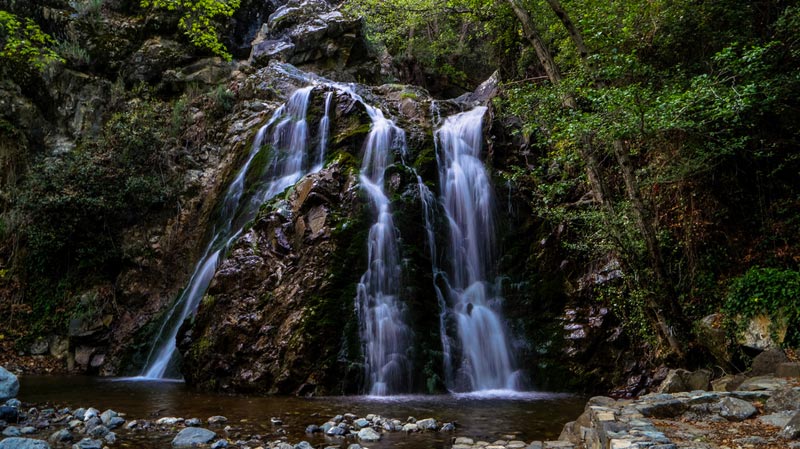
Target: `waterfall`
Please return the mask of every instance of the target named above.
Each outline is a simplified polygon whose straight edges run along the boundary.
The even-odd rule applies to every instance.
[[[481,390],[514,388],[512,361],[504,326],[498,311],[500,300],[489,278],[495,259],[494,197],[492,187],[484,166],[479,158],[482,147],[482,122],[486,107],[478,107],[470,111],[446,118],[444,124],[436,131],[437,161],[439,168],[441,196],[449,230],[448,255],[449,265],[447,273],[446,292],[457,328],[461,352],[458,389]],[[445,345],[445,364],[450,363],[450,347]]]
[[[390,209],[390,202],[384,191],[384,173],[391,160],[391,153],[394,148],[405,152],[405,132],[385,117],[380,110],[364,104],[372,121],[371,128],[364,145],[364,153],[360,176],[361,187],[368,195],[377,218],[369,230],[368,243],[368,266],[358,285],[356,298],[365,353],[366,378],[372,395],[384,395],[410,391],[411,365],[405,354],[411,343],[410,331],[404,321],[404,309],[399,299],[401,270],[397,242],[397,234]]]
[[[330,110],[331,102],[334,94],[333,90],[326,93],[324,108],[324,115],[319,124],[319,143],[317,159],[313,171],[318,171],[324,164],[330,129]]]
[[[295,91],[287,102],[276,110],[271,118],[257,133],[247,159],[228,188],[223,198],[219,218],[212,232],[213,236],[196,266],[187,286],[167,314],[158,331],[141,376],[146,379],[164,379],[177,373],[176,366],[178,357],[176,339],[180,326],[189,315],[193,313],[207,290],[219,263],[230,245],[241,233],[245,225],[255,217],[261,204],[289,187],[310,171],[308,157],[308,129],[306,118],[312,85]],[[269,151],[269,162],[256,180],[247,201],[241,202],[250,186],[245,186],[251,165],[260,151]],[[326,118],[330,100],[330,94],[326,99]],[[264,145],[268,133],[271,138],[269,146]],[[314,171],[319,170],[322,165],[315,161]],[[319,151],[324,159],[324,146]]]

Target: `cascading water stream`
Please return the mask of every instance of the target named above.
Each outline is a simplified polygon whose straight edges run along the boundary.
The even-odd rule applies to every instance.
[[[404,310],[399,298],[401,269],[397,241],[397,235],[390,209],[390,202],[383,189],[385,171],[391,160],[391,153],[395,148],[405,152],[405,132],[385,117],[380,110],[364,104],[372,121],[371,128],[364,146],[364,153],[360,176],[361,185],[369,197],[378,219],[369,230],[368,245],[368,268],[361,278],[357,291],[357,303],[365,352],[366,377],[372,395],[384,395],[410,391],[411,368],[406,352],[411,342],[410,331],[404,320]]]
[[[308,165],[308,129],[306,118],[310,96],[313,85],[296,90],[286,104],[277,109],[268,122],[258,131],[247,159],[226,191],[220,211],[220,217],[213,231],[213,237],[196,266],[187,286],[168,313],[159,330],[141,376],[146,379],[164,379],[176,373],[175,366],[177,359],[176,337],[183,321],[195,310],[207,290],[222,256],[230,245],[240,234],[245,224],[254,218],[261,204],[284,190],[310,171]],[[242,203],[246,190],[246,182],[251,164],[260,151],[270,151],[270,162],[257,179],[248,200]],[[263,145],[269,131],[272,145],[265,149]],[[330,99],[330,94],[326,99],[326,118]],[[321,164],[313,166],[313,171],[320,170]],[[324,156],[325,149],[321,146],[319,152]]]
[[[450,238],[448,246],[449,262],[446,283],[447,294],[457,326],[462,357],[457,389],[479,390],[514,389],[514,377],[512,360],[503,323],[496,309],[500,300],[494,293],[494,288],[488,279],[494,260],[494,206],[493,190],[485,169],[479,157],[482,146],[482,120],[487,108],[478,107],[470,111],[448,117],[436,133],[437,151],[440,178],[441,198],[446,215]],[[450,361],[449,346],[444,346],[446,361]]]

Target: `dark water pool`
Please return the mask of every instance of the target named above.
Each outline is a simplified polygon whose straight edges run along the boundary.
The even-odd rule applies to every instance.
[[[455,433],[405,434],[401,432],[386,434],[379,443],[368,445],[373,448],[399,447],[412,449],[449,447],[452,436],[465,436],[492,441],[512,435],[523,441],[555,439],[566,422],[576,419],[584,408],[585,398],[570,395],[534,392],[524,393],[504,392],[427,396],[418,395],[381,398],[362,396],[323,397],[313,398],[233,396],[194,392],[179,382],[144,382],[85,377],[28,377],[21,378],[20,399],[25,402],[71,408],[94,407],[102,411],[109,408],[125,413],[128,419],[155,419],[168,416],[205,419],[214,415],[225,415],[233,429],[228,438],[245,440],[254,435],[260,435],[264,441],[274,440],[284,432],[291,444],[304,440],[319,446],[338,441],[321,436],[306,435],[303,430],[310,424],[320,425],[337,414],[352,413],[362,417],[370,413],[403,420],[410,416],[420,419],[432,417],[444,422],[456,422],[458,427]],[[150,448],[169,447],[169,436],[143,432],[128,434],[120,430],[120,446]],[[270,424],[270,417],[278,417],[284,422],[280,428]],[[211,428],[220,434],[221,428]],[[352,441],[343,442],[344,447]]]

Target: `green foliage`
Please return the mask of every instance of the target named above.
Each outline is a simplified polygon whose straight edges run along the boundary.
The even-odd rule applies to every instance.
[[[24,67],[37,72],[43,71],[49,64],[63,60],[52,48],[55,44],[55,40],[49,35],[43,32],[33,20],[26,18],[23,24],[15,15],[0,9],[0,61],[9,62],[20,67]]]
[[[754,267],[741,276],[734,279],[730,282],[728,292],[724,306],[724,310],[729,317],[736,320],[739,325],[745,325],[748,318],[765,315],[772,319],[774,332],[775,323],[786,323],[788,331],[784,344],[788,346],[798,347],[800,343],[800,283],[800,272],[789,269],[765,268]]]
[[[240,0],[141,0],[140,5],[145,8],[154,8],[180,12],[182,16],[179,22],[179,26],[189,38],[193,45],[205,49],[230,61],[232,56],[219,40],[217,25],[213,22],[219,17],[231,17],[240,5]]]
[[[80,45],[80,43],[70,39],[67,40],[59,41],[56,48],[57,53],[67,61],[74,66],[87,66],[91,61],[88,51]]]

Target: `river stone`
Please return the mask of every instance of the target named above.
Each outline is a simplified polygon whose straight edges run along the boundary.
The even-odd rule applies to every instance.
[[[173,426],[179,423],[184,422],[184,418],[172,417],[164,417],[157,420],[155,424],[160,425]]]
[[[363,418],[360,418],[354,421],[354,425],[357,430],[367,427],[371,424],[370,423],[367,419]]]
[[[428,419],[423,419],[416,422],[418,429],[422,431],[431,430],[435,431],[438,427],[435,419],[431,418],[426,418]]]
[[[457,437],[454,442],[454,444],[459,445],[467,445],[471,446],[474,445],[474,441],[472,438],[464,437]]]
[[[800,412],[796,412],[779,434],[780,437],[787,439],[800,439]]]
[[[347,449],[362,449],[362,447],[360,444],[356,443],[351,443],[353,444],[348,445]]]
[[[17,376],[0,366],[0,401],[5,401],[16,397],[19,391],[19,382]]]
[[[772,396],[765,402],[765,412],[775,412],[789,410],[796,410],[800,409],[800,392],[792,388],[783,388],[773,392]]]
[[[15,398],[11,398],[13,399],[9,399],[5,402],[4,406],[10,407],[19,408],[22,406],[21,401]]]
[[[20,434],[23,435],[28,435],[32,434],[36,432],[36,428],[35,428],[31,426],[25,426],[27,427],[22,427],[20,430]]]
[[[2,435],[8,437],[17,437],[21,435],[21,433],[18,427],[14,426],[8,426],[2,431]]]
[[[306,427],[305,432],[311,434],[320,432],[324,431],[318,426],[313,424]]]
[[[199,427],[202,423],[201,419],[195,418],[191,418],[185,421],[185,425],[189,427]]]
[[[73,414],[74,418],[83,421],[86,413],[86,409],[84,408],[79,408],[73,412]]]
[[[102,449],[103,445],[102,441],[89,438],[85,438],[80,441],[72,446],[72,449]]]
[[[115,417],[110,420],[110,421],[107,426],[109,429],[113,429],[117,428],[121,426],[125,423],[125,419],[120,417]]]
[[[42,440],[33,439],[25,438],[6,438],[0,442],[0,449],[51,449],[48,443]]]
[[[74,439],[72,435],[67,429],[62,429],[50,434],[49,441],[53,443],[66,442],[70,442]]]
[[[313,449],[313,446],[309,443],[306,441],[302,441],[295,445],[293,449]]]
[[[451,432],[455,431],[455,425],[452,423],[445,423],[440,430],[442,432]]]
[[[347,432],[347,430],[341,427],[337,426],[331,426],[325,433],[326,435],[331,436],[344,436]]]
[[[211,449],[224,449],[228,447],[229,445],[228,441],[224,439],[222,439],[217,441],[211,445]]]
[[[12,422],[17,422],[19,417],[19,411],[17,407],[6,406],[2,406],[0,409],[0,420],[7,422],[7,423]]]
[[[749,402],[739,399],[731,397],[727,397],[719,402],[720,410],[719,415],[731,421],[741,421],[754,416],[757,412],[756,408]]]
[[[116,433],[112,432],[108,432],[103,438],[106,442],[110,444],[114,444],[117,440],[117,438]]]
[[[358,439],[362,441],[369,442],[373,442],[377,441],[381,439],[381,435],[371,428],[367,427],[368,428],[361,429],[358,433]]]
[[[206,444],[213,440],[217,436],[214,432],[207,429],[196,427],[188,427],[180,431],[173,440],[171,444],[175,447],[189,447],[200,444]]]
[[[408,423],[404,425],[403,424],[402,431],[405,432],[417,432],[419,429],[415,423]]]
[[[215,415],[216,416],[209,417],[207,421],[209,425],[210,424],[222,424],[227,422],[228,420],[225,416]]]
[[[104,425],[108,426],[111,421],[111,419],[118,416],[118,413],[112,410],[108,409],[101,414],[100,417],[101,420]]]
[[[107,435],[110,431],[107,427],[101,424],[93,427],[90,430],[87,426],[87,430],[88,428],[87,434],[95,438],[101,438]]]

